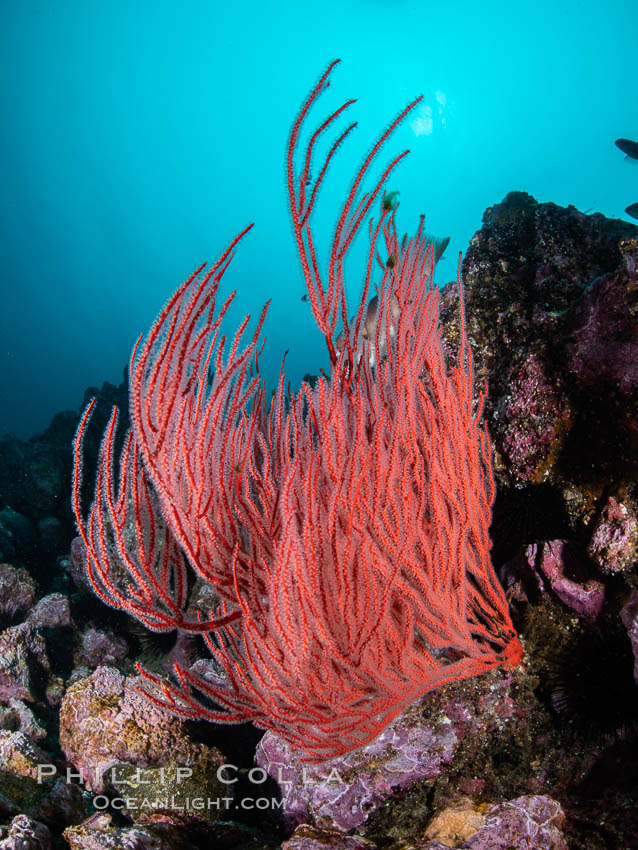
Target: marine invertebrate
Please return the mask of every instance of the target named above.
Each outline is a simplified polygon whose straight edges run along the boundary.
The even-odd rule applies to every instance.
[[[438,328],[438,292],[432,283],[432,250],[421,223],[413,239],[398,239],[394,211],[379,197],[390,173],[407,152],[394,157],[370,191],[360,195],[361,186],[384,142],[420,99],[406,107],[375,144],[354,179],[339,216],[324,280],[319,268],[310,220],[328,165],[354,124],[339,135],[312,179],[311,166],[319,140],[352,101],[339,108],[312,132],[298,168],[298,142],[310,108],[328,84],[333,62],[306,100],[292,129],[288,150],[287,181],[294,232],[313,316],[327,343],[331,372],[293,394],[286,393],[283,363],[277,390],[269,400],[258,372],[260,337],[267,304],[248,343],[241,349],[248,316],[228,346],[221,324],[233,295],[218,308],[218,287],[245,229],[205,274],[202,267],[182,285],[159,316],[144,343],[138,341],[131,360],[131,427],[122,452],[117,492],[113,486],[115,410],[102,442],[94,503],[85,522],[79,504],[82,441],[92,406],[84,413],[75,442],[74,510],[87,551],[87,572],[98,594],[108,603],[128,611],[153,630],[180,629],[203,634],[212,658],[204,672],[176,666],[174,684],[146,672],[149,697],[184,717],[203,717],[222,722],[246,721],[274,730],[315,760],[352,749],[373,738],[404,707],[431,688],[519,660],[522,654],[501,588],[490,565],[488,529],[493,492],[488,435],[480,423],[482,401],[474,402],[472,360],[462,317],[457,365],[447,370]],[[370,243],[361,297],[354,321],[348,322],[344,265],[354,239],[379,198],[380,218],[368,221]],[[188,567],[219,594],[219,603],[204,617],[188,610]],[[364,342],[364,357],[355,357],[376,267],[381,269],[375,334]],[[376,258],[379,239],[395,261],[390,267]],[[342,343],[335,345],[338,324],[343,326]],[[394,341],[381,353],[381,338]]]

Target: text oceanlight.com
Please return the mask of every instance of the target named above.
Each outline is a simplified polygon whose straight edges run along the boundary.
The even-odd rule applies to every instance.
[[[149,797],[118,797],[112,798],[105,795],[98,795],[92,798],[92,804],[98,810],[110,808],[121,810],[154,810],[159,809],[175,811],[191,811],[240,809],[247,810],[257,809],[261,810],[283,808],[285,802],[281,799],[264,797],[254,798],[246,797],[236,800],[231,797],[184,797],[180,795]]]

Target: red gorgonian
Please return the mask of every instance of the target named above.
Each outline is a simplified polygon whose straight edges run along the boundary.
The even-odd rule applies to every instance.
[[[94,402],[85,411],[76,435],[73,507],[86,551],[87,573],[98,596],[157,631],[179,630],[201,634],[211,655],[207,665],[175,666],[172,682],[142,669],[149,698],[183,717],[233,723],[248,721],[276,732],[312,759],[326,758],[366,744],[404,708],[430,689],[504,665],[516,665],[523,655],[502,590],[491,566],[488,529],[494,492],[488,435],[481,421],[482,399],[473,399],[472,355],[466,338],[461,291],[459,351],[454,366],[446,366],[438,320],[439,292],[432,284],[433,250],[421,224],[411,240],[397,238],[394,205],[381,193],[389,175],[407,151],[393,159],[368,193],[359,190],[384,142],[421,99],[412,102],[379,138],[355,177],[340,214],[331,246],[326,279],[320,271],[309,220],[330,161],[355,124],[351,124],[334,141],[320,167],[311,167],[318,141],[351,102],[344,104],[311,133],[299,163],[298,144],[310,108],[328,85],[333,62],[306,100],[292,128],[288,147],[287,180],[293,226],[312,312],[330,351],[331,372],[295,393],[286,392],[283,364],[276,392],[269,398],[258,370],[265,307],[249,342],[242,347],[248,316],[228,344],[221,325],[233,294],[218,308],[218,286],[247,227],[207,272],[202,266],[178,290],[133,353],[130,370],[130,426],[119,463],[119,484],[114,483],[114,443],[118,412],[114,409],[101,444],[94,501],[86,520],[80,506],[82,442]],[[369,244],[363,289],[355,317],[348,319],[343,268],[357,231],[368,220]],[[204,614],[191,603],[194,576],[215,590],[219,603]],[[376,275],[377,307],[373,333],[365,318]],[[368,219],[372,205],[381,198],[380,216]]]

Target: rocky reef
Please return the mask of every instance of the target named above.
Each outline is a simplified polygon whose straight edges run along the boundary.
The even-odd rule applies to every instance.
[[[323,848],[442,850],[446,848],[630,848],[638,831],[638,226],[537,201],[514,191],[486,213],[462,263],[468,330],[474,355],[477,395],[487,381],[485,415],[491,437],[497,492],[492,523],[493,557],[525,649],[524,664],[443,687],[407,709],[370,745],[329,761],[311,765],[273,733],[175,719],[139,696],[135,661],[163,673],[174,659],[195,664],[203,652],[197,638],[152,634],[99,601],[87,584],[69,510],[71,442],[79,416],[74,412],[58,413],[45,433],[26,442],[7,435],[0,440],[0,824],[0,850],[47,850],[51,847],[100,848],[284,847],[288,850]],[[98,402],[86,443],[87,483],[105,421],[114,402],[126,415],[126,386],[103,385]],[[441,318],[451,358],[458,342],[458,289],[452,282],[444,289]]]

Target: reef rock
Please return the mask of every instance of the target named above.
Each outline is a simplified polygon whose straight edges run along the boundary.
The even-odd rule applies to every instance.
[[[71,685],[65,694],[60,711],[60,745],[67,758],[81,774],[86,788],[101,795],[115,776],[115,783],[125,765],[136,768],[165,767],[175,771],[177,767],[205,763],[208,773],[214,776],[217,768],[223,764],[223,756],[217,750],[191,741],[183,722],[150,703],[138,690],[139,678],[127,677],[114,668],[99,667],[92,675]],[[210,788],[209,782],[200,795],[205,797]],[[155,779],[156,789],[161,785],[160,779]]]

